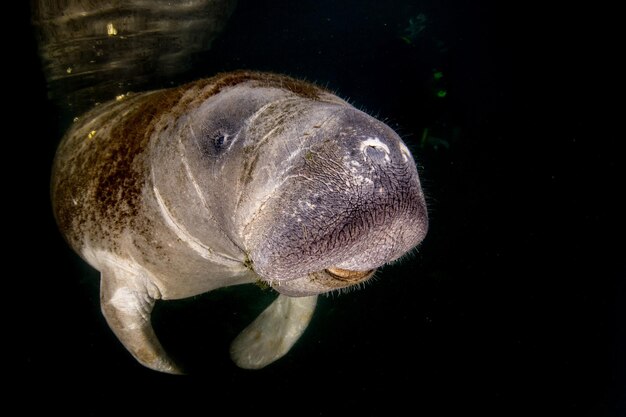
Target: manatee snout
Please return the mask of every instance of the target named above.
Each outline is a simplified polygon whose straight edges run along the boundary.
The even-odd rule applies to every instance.
[[[263,232],[257,234],[257,240],[250,245],[255,271],[278,290],[293,296],[324,292],[356,284],[371,277],[376,268],[398,259],[422,241],[428,228],[427,210],[414,159],[404,143],[391,128],[355,109],[349,109],[334,117],[303,153],[289,179],[265,206],[257,224]]]

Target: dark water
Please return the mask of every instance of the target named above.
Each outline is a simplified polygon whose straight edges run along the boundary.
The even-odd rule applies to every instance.
[[[310,328],[285,358],[259,372],[236,369],[228,357],[228,343],[269,301],[272,295],[254,287],[233,289],[157,306],[154,325],[167,350],[196,373],[190,377],[174,377],[149,371],[136,363],[113,336],[99,312],[97,274],[73,255],[55,228],[48,200],[49,166],[66,120],[48,100],[26,9],[21,11],[22,34],[14,38],[22,57],[14,65],[24,88],[16,98],[15,113],[30,112],[34,120],[15,141],[24,147],[4,158],[15,160],[32,176],[23,179],[19,170],[8,175],[7,193],[11,196],[11,221],[16,251],[6,259],[23,259],[6,279],[15,279],[18,287],[4,292],[6,319],[17,327],[3,338],[16,352],[8,358],[15,390],[30,395],[22,410],[40,407],[97,416],[120,410],[122,400],[143,413],[166,412],[213,414],[217,403],[234,413],[268,411],[296,415],[397,415],[403,408],[415,415],[459,415],[463,414],[620,416],[625,414],[625,283],[623,209],[618,202],[624,190],[623,153],[616,152],[618,109],[609,99],[620,99],[613,20],[606,9],[552,10],[527,4],[493,6],[486,2],[440,1],[240,1],[225,30],[182,81],[238,68],[274,71],[322,83],[363,109],[381,118],[400,132],[417,159],[431,214],[431,230],[416,255],[381,272],[377,281],[356,293],[322,299]]]

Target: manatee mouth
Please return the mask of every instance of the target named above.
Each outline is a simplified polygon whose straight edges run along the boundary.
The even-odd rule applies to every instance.
[[[373,276],[375,269],[363,271],[356,271],[333,267],[318,271],[309,273],[301,277],[294,279],[280,281],[278,280],[274,281],[270,280],[265,281],[269,286],[273,288],[278,292],[287,296],[294,297],[308,296],[326,293],[331,291],[353,286],[367,280]]]
[[[333,278],[341,281],[350,282],[358,282],[369,276],[375,270],[359,271],[355,271],[338,268],[329,268],[324,270],[328,274]]]

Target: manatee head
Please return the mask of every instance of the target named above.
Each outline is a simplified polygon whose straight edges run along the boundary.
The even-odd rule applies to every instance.
[[[249,155],[242,165],[241,181],[244,188],[234,211],[242,231],[242,240],[255,272],[280,293],[292,296],[312,295],[350,286],[368,280],[377,268],[400,258],[423,240],[428,228],[427,210],[415,163],[408,149],[396,133],[385,124],[342,102],[313,101],[292,98],[278,101],[266,106],[251,117],[240,133],[243,154]]]

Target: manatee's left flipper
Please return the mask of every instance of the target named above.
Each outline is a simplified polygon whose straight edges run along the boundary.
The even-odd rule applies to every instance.
[[[143,365],[155,370],[168,373],[177,374],[183,373],[168,356],[157,338],[150,321],[152,310],[156,299],[160,298],[159,291],[152,282],[131,266],[111,263],[101,269],[101,286],[100,291],[101,309],[109,326],[128,351]]]
[[[241,368],[250,369],[259,369],[271,363],[285,355],[302,334],[311,320],[316,304],[317,296],[299,297],[288,297],[280,294],[277,299],[268,307],[247,327],[232,342],[230,351],[232,360]]]

